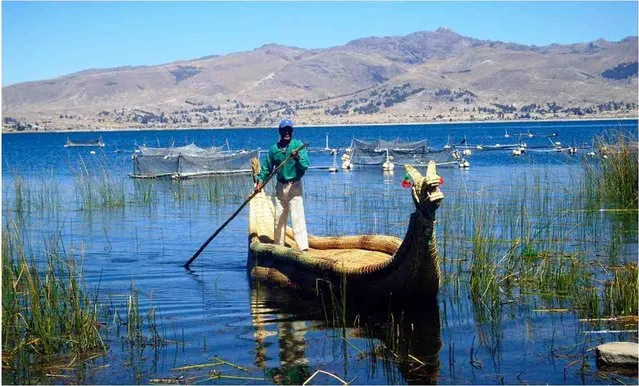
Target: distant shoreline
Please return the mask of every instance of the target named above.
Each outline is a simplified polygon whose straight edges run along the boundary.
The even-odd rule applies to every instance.
[[[389,123],[347,124],[319,125],[304,125],[295,126],[300,128],[315,127],[339,127],[362,126],[406,126],[429,125],[444,125],[467,124],[480,124],[519,123],[532,123],[555,122],[568,122],[591,121],[604,121],[625,120],[623,121],[635,120],[639,121],[639,117],[622,117],[618,118],[595,118],[573,119],[556,119],[534,120],[525,119],[519,120],[501,120],[471,121],[455,121],[447,122],[441,121],[433,122]]]
[[[639,121],[639,116],[637,117],[582,118],[566,119],[562,118],[556,119],[544,119],[532,120],[528,119],[508,120],[501,120],[447,121],[408,122],[392,123],[355,123],[333,124],[296,125],[295,128],[319,128],[342,127],[372,126],[376,127],[381,126],[418,126],[441,125],[461,125],[484,124],[525,123],[571,122],[616,121]],[[177,131],[200,130],[241,130],[264,129],[275,128],[274,124],[267,126],[239,127],[183,127],[179,128],[173,127],[169,128],[165,127],[123,128],[116,128],[103,130],[97,129],[52,130],[42,131],[28,130],[30,131],[2,131],[2,135],[23,134],[53,134],[66,133],[70,134],[77,133],[98,133],[143,131],[169,131],[173,130]]]

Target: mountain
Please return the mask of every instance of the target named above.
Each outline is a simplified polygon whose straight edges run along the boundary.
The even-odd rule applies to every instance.
[[[397,122],[497,119],[539,119],[576,116],[637,116],[637,67],[638,37],[629,37],[618,42],[598,41],[565,45],[554,44],[542,47],[476,39],[460,35],[447,28],[440,28],[435,31],[423,31],[403,36],[362,38],[351,41],[344,45],[322,49],[307,49],[268,44],[251,51],[180,61],[157,66],[130,66],[107,69],[91,69],[49,80],[27,82],[3,87],[3,113],[5,128],[79,129],[130,127],[202,127],[271,125],[284,116],[290,116],[299,124]]]

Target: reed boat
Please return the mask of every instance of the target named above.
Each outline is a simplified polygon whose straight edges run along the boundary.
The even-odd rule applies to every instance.
[[[293,229],[287,227],[285,245],[274,245],[274,206],[271,198],[262,191],[250,201],[249,228],[249,249],[247,267],[251,280],[271,286],[285,287],[309,293],[317,293],[327,285],[336,289],[347,289],[349,295],[370,299],[382,299],[417,296],[435,298],[440,284],[440,272],[434,226],[436,212],[444,196],[440,189],[440,177],[437,173],[435,161],[429,161],[425,177],[412,166],[406,164],[405,168],[413,182],[411,193],[416,210],[410,216],[409,224],[404,238],[385,235],[330,236],[324,237],[309,235],[309,251],[300,251],[294,239]]]

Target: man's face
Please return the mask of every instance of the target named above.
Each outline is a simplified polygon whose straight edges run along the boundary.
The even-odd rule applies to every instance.
[[[293,129],[289,127],[283,127],[285,128],[281,128],[279,132],[281,137],[284,141],[290,141],[292,138]]]

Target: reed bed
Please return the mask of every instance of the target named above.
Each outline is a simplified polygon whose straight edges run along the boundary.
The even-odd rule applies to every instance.
[[[135,180],[133,183],[133,191],[130,195],[132,203],[136,204],[140,206],[151,206],[157,204],[159,201],[159,185],[155,179],[150,180]]]
[[[251,178],[246,175],[214,175],[212,176],[181,180],[174,180],[167,183],[169,193],[175,202],[205,202],[214,205],[241,202],[251,194],[253,189],[253,183]]]
[[[58,238],[54,236],[49,239],[45,246],[44,256],[35,256],[26,247],[15,224],[5,226],[2,237],[2,263],[3,267],[2,286],[2,325],[3,361],[9,364],[9,368],[20,369],[26,364],[45,363],[74,356],[85,356],[98,352],[105,352],[106,348],[99,331],[98,311],[94,299],[90,298],[83,284],[81,261],[65,251]]]
[[[593,317],[625,315],[632,310],[637,313],[636,296],[639,286],[636,279],[632,281],[632,275],[636,270],[636,264],[628,264],[630,268],[622,271],[606,269],[598,256],[625,255],[621,246],[636,239],[636,232],[621,237],[621,228],[609,219],[593,216],[592,212],[582,209],[581,191],[566,188],[563,183],[538,170],[531,176],[522,176],[519,181],[529,181],[506,190],[482,187],[474,191],[461,187],[446,196],[446,202],[438,212],[441,260],[446,286],[444,290],[447,294],[458,296],[468,290],[479,311],[475,316],[487,321],[500,316],[499,307],[511,301],[528,302],[531,295],[550,305],[558,301],[569,306],[583,317]],[[626,281],[614,278],[623,275]]]
[[[582,189],[585,195],[589,199],[591,208],[599,208],[603,203],[608,207],[622,209],[636,209],[639,202],[638,187],[639,181],[637,140],[631,133],[608,132],[595,139],[594,143],[599,152],[600,158],[597,163],[585,162],[585,177]]]
[[[638,269],[636,264],[630,264],[623,266],[614,268],[612,278],[604,283],[604,297],[605,315],[620,316],[635,316],[639,315],[639,306],[637,286],[638,279]]]
[[[54,234],[45,241],[42,253],[35,253],[26,237],[27,232],[15,222],[5,224],[2,234],[2,327],[3,380],[7,383],[40,383],[45,372],[53,376],[68,377],[83,376],[78,371],[85,367],[86,363],[106,353],[109,334],[120,326],[126,326],[126,334],[122,338],[133,351],[149,346],[159,349],[171,343],[184,345],[184,340],[167,341],[161,333],[156,308],[149,306],[147,311],[141,312],[138,291],[132,282],[126,304],[120,307],[108,306],[99,300],[98,292],[91,294],[84,284],[83,260],[64,248],[61,238]]]
[[[81,157],[78,167],[74,170],[75,180],[75,189],[77,197],[81,205],[81,210],[91,210],[95,208],[107,208],[124,207],[126,202],[126,196],[124,182],[123,178],[119,178],[112,175],[105,159],[92,162],[89,166]]]
[[[36,206],[41,212],[53,214],[57,213],[63,206],[62,189],[58,180],[52,173],[48,173],[39,178],[40,183],[36,193]]]
[[[20,175],[16,175],[13,180],[14,184],[14,188],[13,197],[14,201],[13,210],[17,213],[27,213],[31,211],[32,193],[30,183],[25,178]]]
[[[139,346],[143,347],[149,345],[158,348],[164,346],[169,343],[163,337],[158,328],[157,317],[157,313],[155,308],[149,305],[146,314],[140,314],[139,292],[132,279],[130,289],[130,293],[127,298],[125,318],[118,321],[118,323],[126,325],[127,330],[126,341],[133,346]]]

